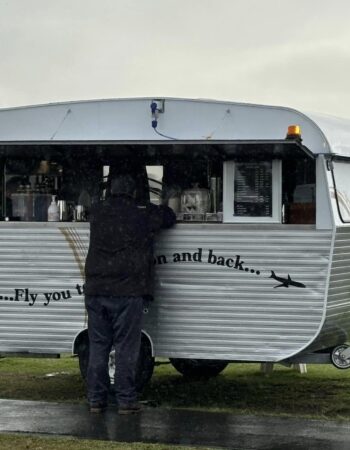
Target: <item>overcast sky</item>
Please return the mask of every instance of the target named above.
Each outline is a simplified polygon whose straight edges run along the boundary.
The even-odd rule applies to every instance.
[[[0,0],[0,107],[86,99],[132,97],[176,97],[203,98],[289,106],[308,111],[316,111],[350,117],[350,0],[90,0]]]

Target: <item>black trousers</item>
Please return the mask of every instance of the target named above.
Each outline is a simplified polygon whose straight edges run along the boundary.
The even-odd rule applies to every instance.
[[[109,384],[108,362],[111,349],[113,344],[116,354],[115,386],[118,405],[127,405],[137,400],[137,394],[135,386],[135,375],[141,340],[141,327],[143,311],[143,297],[116,297],[94,296],[85,296],[85,303],[88,314],[89,354],[89,361],[87,375],[88,400],[90,404],[107,403]]]

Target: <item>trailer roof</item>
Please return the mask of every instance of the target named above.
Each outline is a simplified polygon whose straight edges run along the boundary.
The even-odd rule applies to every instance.
[[[158,106],[165,109],[159,113],[156,131],[152,126],[151,103],[155,98],[134,98],[69,102],[0,109],[0,143],[36,143],[61,142],[146,141],[189,140],[193,141],[228,140],[239,141],[278,140],[285,139],[288,125],[300,125],[302,134],[303,144],[314,154],[334,154],[350,158],[350,120],[325,115],[307,114],[290,108],[207,100],[196,100],[169,98],[158,100]]]

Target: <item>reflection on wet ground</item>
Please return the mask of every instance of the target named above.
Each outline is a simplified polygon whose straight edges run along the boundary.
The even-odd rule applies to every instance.
[[[350,446],[350,422],[321,421],[297,418],[277,417],[244,416],[221,413],[146,407],[140,414],[131,416],[117,416],[115,407],[111,406],[106,412],[100,415],[91,415],[85,405],[49,403],[28,401],[0,400],[0,432],[15,432],[38,433],[73,436],[83,438],[125,442],[137,442],[191,445],[242,450],[334,450],[348,450]]]

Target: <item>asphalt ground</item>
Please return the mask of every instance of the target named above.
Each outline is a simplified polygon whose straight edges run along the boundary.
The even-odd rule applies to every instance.
[[[146,406],[140,414],[119,416],[115,406],[111,406],[101,415],[90,414],[86,405],[78,404],[54,403],[0,399],[0,433],[21,433],[70,436],[81,438],[123,442],[134,442],[190,445],[239,450],[317,450],[350,450],[350,422],[334,421],[325,421],[286,417],[236,415],[218,412],[209,412],[179,409],[168,409]]]

